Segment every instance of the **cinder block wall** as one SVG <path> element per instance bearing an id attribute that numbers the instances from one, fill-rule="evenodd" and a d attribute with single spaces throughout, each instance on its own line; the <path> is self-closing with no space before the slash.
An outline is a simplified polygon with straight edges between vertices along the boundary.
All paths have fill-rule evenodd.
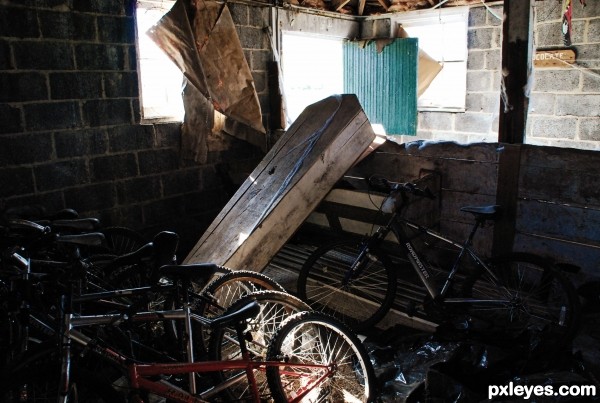
<path id="1" fill-rule="evenodd" d="M 535 68 L 532 78 L 532 87 L 526 135 L 528 144 L 544 145 L 596 150 L 600 147 L 600 2 L 586 2 L 586 8 L 577 2 L 573 2 L 573 38 L 571 47 L 577 54 L 577 63 L 571 67 L 557 68 Z M 471 7 L 469 16 L 466 111 L 458 113 L 434 112 L 420 112 L 417 136 L 402 136 L 402 142 L 418 139 L 437 140 L 455 140 L 462 143 L 483 141 L 494 142 L 498 140 L 498 119 L 500 104 L 500 79 L 502 35 L 502 22 L 497 16 L 503 16 L 502 4 L 487 8 L 479 5 Z M 562 0 L 535 1 L 534 48 L 539 49 L 555 49 L 564 47 L 561 31 Z"/>
<path id="2" fill-rule="evenodd" d="M 245 142 L 223 135 L 211 139 L 208 163 L 203 165 L 180 159 L 180 123 L 141 125 L 135 39 L 134 0 L 5 0 L 0 3 L 0 199 L 5 206 L 41 204 L 52 210 L 68 207 L 75 208 L 84 216 L 98 216 L 105 225 L 124 225 L 144 230 L 149 236 L 159 229 L 179 230 L 193 244 L 229 198 L 235 187 L 229 179 L 232 171 L 244 166 L 253 167 L 262 157 L 259 150 Z M 254 71 L 264 111 L 268 113 L 266 98 L 266 61 L 270 56 L 267 40 L 262 35 L 262 10 L 235 4 L 234 11 L 248 60 Z"/>

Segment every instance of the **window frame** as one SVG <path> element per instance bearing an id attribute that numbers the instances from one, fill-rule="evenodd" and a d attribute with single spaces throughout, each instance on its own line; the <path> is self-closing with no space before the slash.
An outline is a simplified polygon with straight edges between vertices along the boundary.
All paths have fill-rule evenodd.
<path id="1" fill-rule="evenodd" d="M 469 6 L 459 7 L 442 8 L 409 12 L 391 16 L 391 24 L 394 29 L 393 32 L 398 32 L 401 26 L 410 36 L 411 27 L 426 27 L 429 32 L 433 31 L 432 26 L 440 24 L 440 29 L 444 29 L 444 24 L 460 24 L 460 31 L 456 35 L 465 39 L 459 50 L 455 50 L 455 56 L 447 61 L 444 56 L 436 55 L 435 51 L 428 51 L 428 45 L 423 46 L 423 39 L 416 36 L 419 40 L 419 47 L 435 60 L 443 64 L 450 64 L 458 66 L 460 77 L 452 79 L 446 78 L 446 73 L 443 68 L 427 90 L 418 98 L 417 107 L 418 112 L 424 111 L 443 112 L 466 112 L 468 41 Z M 444 104 L 445 98 L 438 99 L 439 106 L 431 105 L 424 105 L 431 95 L 427 91 L 435 90 L 440 85 L 456 84 L 460 85 L 460 102 L 451 104 Z M 437 97 L 451 93 L 456 93 L 457 89 L 441 90 Z M 441 46 L 445 53 L 448 47 Z"/>
<path id="2" fill-rule="evenodd" d="M 144 45 L 141 45 L 141 38 L 145 38 L 152 47 L 153 42 L 149 37 L 145 37 L 145 32 L 140 32 L 139 18 L 138 13 L 140 9 L 156 8 L 164 11 L 163 15 L 168 12 L 177 0 L 136 0 L 134 17 L 135 21 L 135 39 L 138 79 L 140 117 L 141 115 L 141 123 L 182 122 L 184 118 L 183 93 L 183 86 L 185 79 L 183 74 L 160 48 L 156 47 L 161 56 L 155 57 L 147 57 L 147 55 L 142 55 Z M 172 80 L 166 82 L 162 79 L 159 86 L 169 93 L 164 102 L 144 106 L 144 91 L 147 95 L 149 91 L 148 85 L 144 85 L 144 79 L 148 79 L 148 74 L 143 72 L 144 68 L 145 60 L 157 60 L 169 66 L 170 74 L 174 75 Z M 166 105 L 172 105 L 172 98 L 180 99 L 181 103 L 177 102 L 178 108 L 169 107 L 164 109 Z M 162 113 L 148 113 L 153 108 L 162 109 Z M 175 88 L 175 84 L 179 79 L 179 85 Z M 164 69 L 161 69 L 161 74 L 164 74 Z"/>

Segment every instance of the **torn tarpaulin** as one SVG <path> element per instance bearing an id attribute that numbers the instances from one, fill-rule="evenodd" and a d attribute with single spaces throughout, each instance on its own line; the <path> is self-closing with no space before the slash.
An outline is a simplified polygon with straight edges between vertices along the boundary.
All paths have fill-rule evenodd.
<path id="1" fill-rule="evenodd" d="M 215 109 L 230 118 L 251 128 L 255 135 L 249 136 L 246 131 L 244 139 L 264 149 L 265 139 L 261 111 L 252 76 L 243 52 L 232 18 L 227 5 L 208 1 L 189 2 L 185 0 L 178 0 L 170 11 L 154 26 L 147 33 L 181 70 L 189 81 L 207 98 L 211 101 Z"/>

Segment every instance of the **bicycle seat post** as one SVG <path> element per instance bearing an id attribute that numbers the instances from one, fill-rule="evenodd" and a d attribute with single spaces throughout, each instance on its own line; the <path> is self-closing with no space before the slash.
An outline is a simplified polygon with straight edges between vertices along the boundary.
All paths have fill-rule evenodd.
<path id="1" fill-rule="evenodd" d="M 183 305 L 182 307 L 185 317 L 184 321 L 185 331 L 183 343 L 185 343 L 188 363 L 194 363 L 194 351 L 191 318 L 191 304 L 189 296 L 189 291 L 191 284 L 188 279 L 183 279 L 181 282 L 181 289 L 183 301 Z M 194 372 L 189 372 L 189 390 L 191 394 L 196 394 L 196 381 Z"/>

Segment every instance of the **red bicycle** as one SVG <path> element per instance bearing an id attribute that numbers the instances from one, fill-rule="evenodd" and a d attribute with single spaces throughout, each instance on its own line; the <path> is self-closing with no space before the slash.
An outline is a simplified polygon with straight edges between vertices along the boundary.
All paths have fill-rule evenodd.
<path id="1" fill-rule="evenodd" d="M 60 350 L 53 348 L 30 351 L 24 359 L 0 380 L 0 400 L 8 402 L 53 401 L 59 396 L 59 402 L 115 402 L 129 400 L 133 402 L 147 402 L 153 394 L 177 402 L 227 401 L 225 392 L 234 386 L 244 383 L 248 392 L 246 399 L 259 403 L 267 398 L 277 402 L 322 401 L 369 401 L 374 395 L 374 373 L 367 354 L 359 339 L 344 325 L 332 317 L 316 312 L 302 312 L 289 316 L 270 340 L 261 340 L 267 350 L 266 356 L 257 354 L 247 345 L 257 343 L 249 338 L 248 321 L 265 313 L 256 300 L 211 319 L 193 313 L 185 295 L 188 288 L 185 284 L 179 289 L 184 294 L 182 308 L 165 311 L 158 311 L 81 315 L 73 313 L 72 293 L 63 294 L 61 308 Z M 184 331 L 181 340 L 185 346 L 185 357 L 178 360 L 169 357 L 163 362 L 141 362 L 114 346 L 114 333 L 103 329 L 127 329 L 126 324 L 161 322 L 166 320 L 183 322 Z M 210 329 L 211 339 L 209 357 L 222 357 L 221 343 L 240 347 L 237 360 L 224 359 L 194 362 L 193 322 Z M 268 390 L 257 381 L 258 374 L 267 380 Z M 229 336 L 224 328 L 235 328 L 235 337 Z M 173 275 L 186 277 L 183 271 L 173 270 Z M 60 382 L 56 381 L 56 373 L 60 373 Z"/>

